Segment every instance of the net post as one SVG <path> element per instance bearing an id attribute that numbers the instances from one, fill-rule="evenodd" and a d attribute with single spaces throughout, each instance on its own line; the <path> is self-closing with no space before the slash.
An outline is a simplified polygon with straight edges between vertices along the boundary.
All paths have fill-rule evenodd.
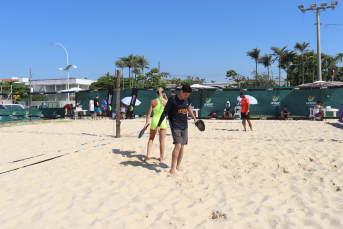
<path id="1" fill-rule="evenodd" d="M 120 77 L 121 75 L 120 70 L 117 70 L 117 78 L 116 95 L 116 138 L 120 138 Z"/>

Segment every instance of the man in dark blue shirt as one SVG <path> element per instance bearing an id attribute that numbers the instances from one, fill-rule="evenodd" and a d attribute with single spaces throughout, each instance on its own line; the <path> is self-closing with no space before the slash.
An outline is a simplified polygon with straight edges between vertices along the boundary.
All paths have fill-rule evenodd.
<path id="1" fill-rule="evenodd" d="M 172 161 L 171 168 L 169 173 L 174 176 L 177 175 L 176 170 L 181 171 L 180 165 L 182 160 L 184 149 L 184 145 L 188 144 L 188 129 L 187 112 L 189 112 L 195 122 L 198 120 L 195 117 L 190 105 L 192 100 L 189 97 L 192 91 L 191 87 L 188 85 L 183 85 L 181 90 L 179 94 L 169 97 L 168 101 L 160 118 L 160 120 L 156 129 L 157 133 L 159 133 L 161 124 L 167 114 L 170 122 L 170 125 L 173 138 L 173 143 L 175 146 L 172 155 Z"/>
<path id="2" fill-rule="evenodd" d="M 224 110 L 224 117 L 226 118 L 228 114 L 228 117 L 231 118 L 231 113 L 232 107 L 231 109 L 230 103 L 231 102 L 227 101 L 227 104 Z"/>

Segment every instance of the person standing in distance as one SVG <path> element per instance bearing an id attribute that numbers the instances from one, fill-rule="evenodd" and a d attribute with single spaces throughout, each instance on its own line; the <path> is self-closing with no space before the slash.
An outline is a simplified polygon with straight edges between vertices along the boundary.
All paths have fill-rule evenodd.
<path id="1" fill-rule="evenodd" d="M 94 119 L 96 120 L 97 113 L 99 113 L 99 117 L 100 115 L 99 119 L 100 119 L 101 115 L 101 110 L 99 104 L 99 95 L 97 94 L 95 99 L 94 100 Z"/>
<path id="2" fill-rule="evenodd" d="M 91 117 L 91 119 L 94 119 L 94 115 L 93 117 L 94 111 L 94 102 L 91 97 L 90 99 L 89 97 L 89 109 Z"/>
<path id="3" fill-rule="evenodd" d="M 246 121 L 247 121 L 252 132 L 252 125 L 250 121 L 250 105 L 249 100 L 242 91 L 241 93 L 240 93 L 240 98 L 242 98 L 241 103 L 241 113 L 242 123 L 244 127 L 245 132 L 246 130 Z"/>
<path id="4" fill-rule="evenodd" d="M 102 102 L 102 105 L 101 105 L 103 109 L 103 113 L 104 117 L 101 118 L 106 120 L 107 110 L 107 100 L 104 99 Z"/>
<path id="5" fill-rule="evenodd" d="M 180 167 L 184 152 L 184 147 L 188 142 L 188 129 L 187 112 L 189 112 L 195 122 L 198 123 L 191 108 L 191 100 L 189 97 L 192 91 L 191 87 L 188 85 L 183 85 L 180 93 L 169 98 L 167 103 L 161 116 L 157 126 L 156 131 L 158 134 L 160 131 L 160 127 L 168 113 L 173 140 L 174 148 L 172 155 L 172 159 L 171 168 L 169 172 L 171 175 L 176 176 L 177 174 L 176 170 L 182 171 Z"/>

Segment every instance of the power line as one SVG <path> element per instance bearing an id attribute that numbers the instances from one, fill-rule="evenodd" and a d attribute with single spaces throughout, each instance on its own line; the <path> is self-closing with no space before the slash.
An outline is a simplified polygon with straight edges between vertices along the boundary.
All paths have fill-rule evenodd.
<path id="1" fill-rule="evenodd" d="M 343 24 L 325 24 L 325 28 L 324 26 L 325 29 L 332 26 L 332 25 L 335 26 L 343 26 Z"/>

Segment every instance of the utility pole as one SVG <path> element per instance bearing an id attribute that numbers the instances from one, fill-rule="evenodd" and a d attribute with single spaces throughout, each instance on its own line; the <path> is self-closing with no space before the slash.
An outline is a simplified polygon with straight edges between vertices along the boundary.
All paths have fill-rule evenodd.
<path id="1" fill-rule="evenodd" d="M 321 7 L 317 7 L 316 4 L 312 4 L 311 3 L 310 8 L 304 9 L 306 7 L 303 5 L 299 5 L 298 8 L 304 13 L 309 10 L 314 11 L 315 11 L 316 15 L 317 37 L 317 79 L 318 81 L 322 81 L 322 77 L 321 60 L 321 53 L 320 34 L 320 10 L 326 11 L 325 10 L 325 9 L 330 8 L 334 9 L 337 6 L 338 2 L 339 1 L 332 1 L 331 4 L 331 6 L 327 6 L 327 3 L 321 3 Z"/>
<path id="2" fill-rule="evenodd" d="M 281 58 L 282 58 L 280 54 L 279 56 L 279 86 L 281 86 Z"/>
<path id="3" fill-rule="evenodd" d="M 30 69 L 30 96 L 29 105 L 30 109 L 29 107 L 30 111 L 29 110 L 30 114 L 30 121 L 32 121 L 32 116 L 31 118 L 32 112 L 32 94 L 31 94 L 33 91 L 31 85 L 32 76 L 31 71 L 31 67 Z"/>
<path id="4" fill-rule="evenodd" d="M 160 76 L 160 61 L 158 61 L 158 73 Z"/>
<path id="5" fill-rule="evenodd" d="M 116 95 L 116 138 L 120 138 L 120 79 L 121 73 L 120 75 L 120 70 L 117 70 L 117 78 Z"/>

